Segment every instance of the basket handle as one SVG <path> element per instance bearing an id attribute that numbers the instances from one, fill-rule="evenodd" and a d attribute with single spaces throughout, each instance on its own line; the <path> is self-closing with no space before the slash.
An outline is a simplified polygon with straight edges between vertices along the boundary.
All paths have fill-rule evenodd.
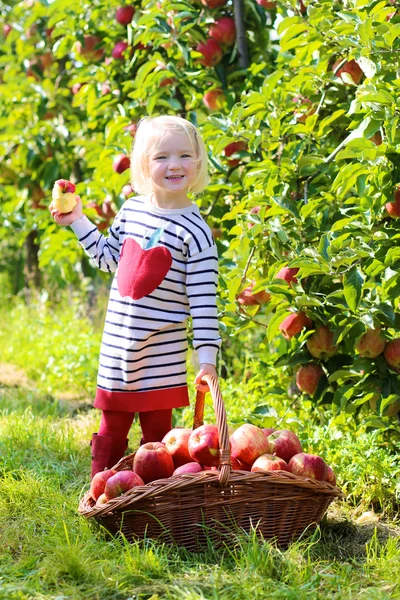
<path id="1" fill-rule="evenodd" d="M 219 483 L 224 486 L 228 482 L 231 470 L 230 455 L 230 446 L 226 412 L 217 378 L 210 375 L 205 375 L 201 378 L 209 385 L 211 395 L 213 399 L 214 411 L 216 416 L 219 438 L 220 453 L 219 464 Z M 193 429 L 195 429 L 203 424 L 204 411 L 205 393 L 197 391 L 194 415 Z"/>

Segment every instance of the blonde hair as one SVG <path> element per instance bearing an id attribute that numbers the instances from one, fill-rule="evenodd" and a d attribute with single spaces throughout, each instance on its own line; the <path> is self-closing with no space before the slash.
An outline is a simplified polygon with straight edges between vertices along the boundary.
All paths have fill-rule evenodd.
<path id="1" fill-rule="evenodd" d="M 148 161 L 149 154 L 155 150 L 170 133 L 186 134 L 189 140 L 196 157 L 198 174 L 194 182 L 190 188 L 190 192 L 198 193 L 204 190 L 208 183 L 208 160 L 207 151 L 204 142 L 194 125 L 186 119 L 176 116 L 165 115 L 154 117 L 145 117 L 140 120 L 135 136 L 131 157 L 131 183 L 136 192 L 143 194 L 149 194 L 152 190 Z"/>

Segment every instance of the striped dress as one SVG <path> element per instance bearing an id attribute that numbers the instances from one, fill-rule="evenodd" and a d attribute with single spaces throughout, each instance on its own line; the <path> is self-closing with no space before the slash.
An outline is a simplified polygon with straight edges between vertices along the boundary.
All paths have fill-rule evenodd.
<path id="1" fill-rule="evenodd" d="M 216 364 L 216 357 L 221 341 L 218 329 L 216 299 L 217 277 L 217 253 L 210 229 L 202 218 L 196 204 L 178 209 L 165 209 L 152 205 L 147 197 L 135 197 L 126 201 L 117 215 L 105 238 L 85 215 L 71 225 L 85 251 L 102 271 L 115 272 L 111 288 L 101 345 L 96 395 L 94 406 L 104 410 L 139 412 L 189 405 L 186 374 L 187 335 L 186 320 L 192 317 L 193 345 L 198 354 L 199 363 Z"/>

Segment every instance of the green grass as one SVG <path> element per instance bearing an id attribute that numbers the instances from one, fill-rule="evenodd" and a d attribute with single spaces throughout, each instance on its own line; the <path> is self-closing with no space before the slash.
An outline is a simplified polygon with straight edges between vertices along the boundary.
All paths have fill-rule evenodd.
<path id="1" fill-rule="evenodd" d="M 146 599 L 202 600 L 315 599 L 360 600 L 400 599 L 400 528 L 398 522 L 400 495 L 400 448 L 398 442 L 388 439 L 386 433 L 356 427 L 350 415 L 336 415 L 327 411 L 322 420 L 307 404 L 299 405 L 279 397 L 267 396 L 262 386 L 251 381 L 220 381 L 230 423 L 236 425 L 246 420 L 269 426 L 289 427 L 298 433 L 305 450 L 320 453 L 335 469 L 347 499 L 332 504 L 327 517 L 312 536 L 296 542 L 284 551 L 267 542 L 260 542 L 255 532 L 238 535 L 233 543 L 219 550 L 209 547 L 200 555 L 146 540 L 129 545 L 123 538 L 114 539 L 78 514 L 77 506 L 89 483 L 90 455 L 88 442 L 99 421 L 99 412 L 93 409 L 87 395 L 94 383 L 99 335 L 89 320 L 77 312 L 77 304 L 53 312 L 46 307 L 17 305 L 4 320 L 10 324 L 17 316 L 17 331 L 6 325 L 0 336 L 4 339 L 0 359 L 24 368 L 32 381 L 26 386 L 16 381 L 0 387 L 0 600 L 133 600 Z M 175 411 L 175 423 L 191 427 L 192 407 Z M 136 449 L 140 436 L 139 425 L 135 422 L 130 433 L 130 449 Z M 205 411 L 206 422 L 216 421 L 209 401 Z M 42 371 L 52 355 L 58 369 Z M 265 416 L 256 409 L 267 402 L 269 409 Z M 61 361 L 63 347 L 69 350 L 68 360 Z M 375 510 L 370 519 L 363 512 Z M 6 339 L 13 349 L 3 347 Z M 85 377 L 78 365 L 85 365 Z M 23 337 L 29 324 L 29 334 Z"/>

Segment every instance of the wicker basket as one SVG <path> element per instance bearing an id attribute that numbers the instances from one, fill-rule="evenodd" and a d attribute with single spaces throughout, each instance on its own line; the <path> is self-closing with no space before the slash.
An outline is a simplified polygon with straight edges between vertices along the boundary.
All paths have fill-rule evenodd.
<path id="1" fill-rule="evenodd" d="M 332 484 L 296 476 L 286 471 L 260 472 L 233 471 L 230 464 L 229 436 L 225 409 L 217 381 L 211 377 L 206 377 L 213 398 L 220 440 L 220 465 L 218 471 L 208 471 L 178 475 L 155 481 L 133 489 L 97 508 L 88 491 L 79 503 L 79 513 L 89 519 L 93 518 L 113 535 L 122 533 L 130 542 L 144 537 L 182 546 L 192 551 L 199 551 L 210 543 L 215 548 L 239 532 L 249 532 L 253 527 L 265 539 L 274 539 L 279 546 L 284 547 L 307 531 L 312 531 L 321 520 L 328 506 L 335 498 L 342 497 L 341 491 Z M 193 429 L 203 424 L 204 394 L 197 393 Z M 132 469 L 135 453 L 122 459 L 113 468 L 117 470 Z"/>

